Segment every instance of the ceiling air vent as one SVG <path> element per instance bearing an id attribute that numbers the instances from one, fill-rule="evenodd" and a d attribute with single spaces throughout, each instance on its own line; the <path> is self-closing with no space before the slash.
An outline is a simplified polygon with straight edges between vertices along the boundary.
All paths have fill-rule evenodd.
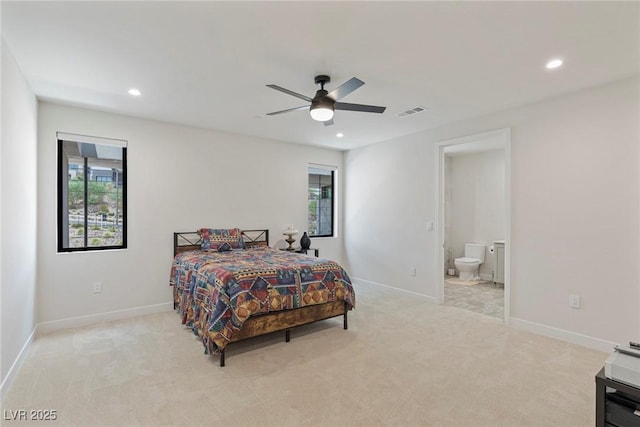
<path id="1" fill-rule="evenodd" d="M 420 113 L 426 110 L 426 107 L 420 106 L 419 106 L 412 108 L 395 114 L 399 117 L 404 117 L 415 114 Z"/>

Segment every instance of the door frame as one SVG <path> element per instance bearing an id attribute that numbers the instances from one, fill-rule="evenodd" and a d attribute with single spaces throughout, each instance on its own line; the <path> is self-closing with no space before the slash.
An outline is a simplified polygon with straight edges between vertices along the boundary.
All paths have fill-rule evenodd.
<path id="1" fill-rule="evenodd" d="M 496 130 L 440 141 L 435 144 L 435 155 L 436 163 L 435 168 L 436 199 L 435 203 L 436 209 L 436 227 L 437 235 L 435 242 L 437 258 L 435 272 L 435 280 L 437 292 L 436 299 L 438 304 L 444 304 L 444 270 L 445 266 L 444 241 L 445 189 L 445 148 L 457 145 L 465 144 L 478 148 L 483 152 L 482 147 L 491 147 L 504 150 L 505 156 L 505 253 L 504 314 L 503 318 L 506 325 L 510 325 L 511 265 L 511 140 L 510 127 Z M 460 147 L 461 151 L 465 151 L 464 147 Z"/>

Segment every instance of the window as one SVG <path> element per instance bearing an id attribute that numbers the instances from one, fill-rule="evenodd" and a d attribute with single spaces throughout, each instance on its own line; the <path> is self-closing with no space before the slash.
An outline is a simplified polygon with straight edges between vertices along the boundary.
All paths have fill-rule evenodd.
<path id="1" fill-rule="evenodd" d="M 126 208 L 127 204 L 126 179 L 126 141 L 106 139 L 78 135 L 58 133 L 58 252 L 64 252 L 126 248 L 127 236 Z"/>
<path id="2" fill-rule="evenodd" d="M 309 166 L 308 171 L 308 235 L 311 237 L 330 237 L 334 236 L 335 197 L 335 180 L 336 168 L 323 166 Z"/>

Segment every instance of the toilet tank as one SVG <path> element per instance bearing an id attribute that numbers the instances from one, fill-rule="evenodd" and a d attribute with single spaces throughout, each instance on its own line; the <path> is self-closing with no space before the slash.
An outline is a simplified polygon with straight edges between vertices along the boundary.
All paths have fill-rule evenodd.
<path id="1" fill-rule="evenodd" d="M 486 246 L 484 245 L 467 243 L 465 246 L 465 257 L 478 259 L 483 264 L 485 260 L 485 250 Z"/>

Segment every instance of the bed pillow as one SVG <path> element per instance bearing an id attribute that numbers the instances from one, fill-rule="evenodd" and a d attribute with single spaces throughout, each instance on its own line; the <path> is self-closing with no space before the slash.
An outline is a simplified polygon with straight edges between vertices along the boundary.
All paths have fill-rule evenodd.
<path id="1" fill-rule="evenodd" d="M 201 228 L 199 232 L 202 240 L 201 247 L 202 250 L 213 250 L 222 251 L 236 249 L 244 249 L 244 244 L 241 232 L 239 228 L 227 229 L 219 229 Z"/>

